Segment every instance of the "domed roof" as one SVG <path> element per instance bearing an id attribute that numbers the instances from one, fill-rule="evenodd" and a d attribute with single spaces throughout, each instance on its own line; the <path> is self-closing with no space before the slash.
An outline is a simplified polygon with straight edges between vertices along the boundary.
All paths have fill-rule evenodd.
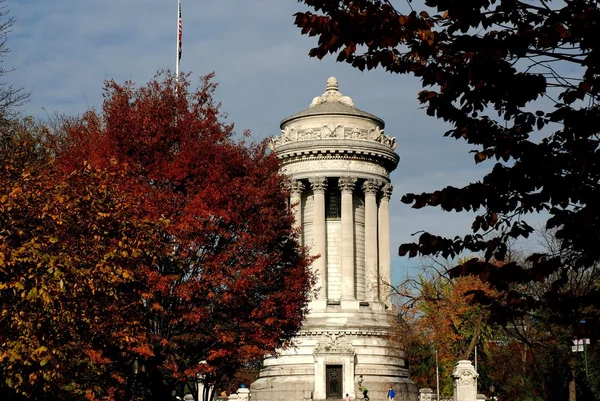
<path id="1" fill-rule="evenodd" d="M 281 134 L 270 138 L 269 147 L 275 152 L 282 163 L 282 171 L 295 177 L 305 178 L 320 174 L 339 177 L 353 172 L 357 177 L 389 180 L 389 173 L 398 166 L 399 156 L 394 151 L 397 145 L 395 138 L 385 134 L 383 120 L 376 116 L 357 109 L 350 97 L 344 96 L 338 91 L 338 81 L 334 77 L 327 79 L 327 88 L 324 94 L 315 98 L 308 109 L 284 119 L 281 124 Z"/>
<path id="2" fill-rule="evenodd" d="M 282 120 L 280 124 L 282 128 L 291 121 L 299 118 L 311 116 L 328 115 L 345 115 L 356 116 L 370 119 L 374 121 L 383 128 L 385 122 L 380 118 L 372 114 L 363 111 L 355 107 L 350 97 L 342 95 L 338 89 L 338 80 L 334 77 L 330 77 L 327 81 L 326 92 L 320 96 L 314 98 L 308 109 L 301 111 Z"/>

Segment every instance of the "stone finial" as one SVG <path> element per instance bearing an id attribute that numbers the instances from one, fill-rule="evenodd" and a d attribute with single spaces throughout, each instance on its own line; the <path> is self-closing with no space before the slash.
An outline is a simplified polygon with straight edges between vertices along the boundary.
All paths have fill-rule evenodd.
<path id="1" fill-rule="evenodd" d="M 338 87 L 339 87 L 337 79 L 334 77 L 330 77 L 326 83 L 326 91 L 323 95 L 314 98 L 309 107 L 313 107 L 326 102 L 338 102 L 344 104 L 348 106 L 354 106 L 352 99 L 348 96 L 344 96 L 339 92 Z"/>
<path id="2" fill-rule="evenodd" d="M 327 79 L 326 86 L 326 91 L 338 91 L 338 87 L 339 87 L 337 79 L 335 77 L 331 77 Z"/>

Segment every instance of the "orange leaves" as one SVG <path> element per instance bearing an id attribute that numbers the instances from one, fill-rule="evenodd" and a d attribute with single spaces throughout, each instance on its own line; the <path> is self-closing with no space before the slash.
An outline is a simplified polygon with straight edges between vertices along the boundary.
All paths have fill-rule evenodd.
<path id="1" fill-rule="evenodd" d="M 400 328 L 399 337 L 408 335 L 412 340 L 409 349 L 409 357 L 415 369 L 420 365 L 421 369 L 418 374 L 425 375 L 425 385 L 432 371 L 425 369 L 427 355 L 418 354 L 419 349 L 432 347 L 438 351 L 442 373 L 441 377 L 448 377 L 456 360 L 468 358 L 472 350 L 472 346 L 479 341 L 479 337 L 484 335 L 488 314 L 485 308 L 473 302 L 473 292 L 480 291 L 492 297 L 496 295 L 486 283 L 481 282 L 478 278 L 469 276 L 451 280 L 440 276 L 434 275 L 430 277 L 420 276 L 415 286 L 405 288 L 405 296 L 414 301 L 401 306 L 401 312 L 408 327 Z M 450 386 L 450 380 L 444 384 Z M 409 329 L 408 333 L 402 331 Z"/>

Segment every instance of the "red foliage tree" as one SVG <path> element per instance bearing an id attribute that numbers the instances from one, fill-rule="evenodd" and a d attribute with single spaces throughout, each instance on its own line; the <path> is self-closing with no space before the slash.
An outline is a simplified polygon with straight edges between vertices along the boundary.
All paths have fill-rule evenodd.
<path id="1" fill-rule="evenodd" d="M 79 308 L 113 324 L 106 326 L 94 323 L 91 327 L 101 335 L 118 338 L 112 349 L 93 347 L 92 359 L 81 365 L 82 373 L 73 379 L 93 400 L 106 396 L 117 399 L 124 395 L 126 373 L 136 358 L 139 369 L 135 379 L 134 398 L 168 399 L 172 390 L 188 382 L 194 383 L 201 373 L 209 383 L 215 383 L 224 375 L 229 375 L 249 360 L 259 358 L 285 344 L 301 326 L 312 282 L 309 270 L 310 260 L 299 245 L 288 203 L 289 196 L 275 156 L 267 153 L 265 143 L 248 145 L 234 139 L 233 127 L 220 121 L 219 105 L 212 100 L 215 86 L 210 76 L 202 78 L 199 89 L 190 94 L 187 77 L 176 79 L 168 73 L 162 81 L 155 79 L 144 87 L 136 88 L 130 83 L 107 82 L 102 113 L 88 112 L 79 121 L 71 121 L 66 128 L 60 147 L 55 149 L 54 180 L 67 180 L 79 171 L 91 171 L 107 177 L 106 194 L 72 194 L 73 200 L 83 198 L 95 202 L 114 200 L 127 210 L 125 221 L 134 221 L 130 226 L 144 240 L 135 242 L 136 249 L 119 248 L 133 246 L 127 238 L 110 242 L 114 248 L 106 256 L 120 260 L 111 264 L 130 285 L 123 287 L 98 286 L 92 273 L 88 280 L 98 294 L 112 294 L 120 300 L 113 305 L 88 297 Z M 62 236 L 71 248 L 88 252 L 92 261 L 105 250 L 95 248 L 93 231 L 87 229 L 75 237 L 64 231 Z M 99 227 L 95 220 L 103 218 L 113 225 L 117 208 L 107 205 L 105 211 L 82 216 L 81 227 Z M 70 346 L 85 349 L 87 344 L 76 324 L 64 330 L 79 336 L 63 340 Z M 91 385 L 90 368 L 100 366 L 111 379 L 96 387 Z M 125 232 L 117 227 L 113 230 L 117 236 Z M 77 262 L 70 269 L 83 267 Z"/>

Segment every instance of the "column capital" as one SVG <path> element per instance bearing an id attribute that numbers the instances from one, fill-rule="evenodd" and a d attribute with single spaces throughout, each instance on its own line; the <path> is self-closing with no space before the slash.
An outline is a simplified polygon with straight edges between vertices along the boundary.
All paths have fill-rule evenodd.
<path id="1" fill-rule="evenodd" d="M 362 188 L 366 195 L 367 194 L 372 195 L 376 195 L 383 184 L 380 180 L 372 179 L 368 179 L 363 183 Z"/>
<path id="2" fill-rule="evenodd" d="M 393 189 L 393 186 L 389 183 L 387 183 L 383 186 L 382 191 L 382 198 L 387 200 L 389 201 L 391 197 Z"/>
<path id="3" fill-rule="evenodd" d="M 311 185 L 311 189 L 315 192 L 319 192 L 324 193 L 327 188 L 327 178 L 325 177 L 310 177 L 309 181 Z"/>
<path id="4" fill-rule="evenodd" d="M 338 185 L 340 190 L 343 192 L 348 192 L 352 193 L 355 187 L 356 181 L 357 183 L 357 178 L 355 177 L 340 177 L 338 181 Z"/>
<path id="5" fill-rule="evenodd" d="M 299 180 L 291 180 L 291 182 L 289 186 L 289 189 L 292 195 L 294 195 L 299 196 L 303 191 L 305 187 L 303 183 Z"/>

